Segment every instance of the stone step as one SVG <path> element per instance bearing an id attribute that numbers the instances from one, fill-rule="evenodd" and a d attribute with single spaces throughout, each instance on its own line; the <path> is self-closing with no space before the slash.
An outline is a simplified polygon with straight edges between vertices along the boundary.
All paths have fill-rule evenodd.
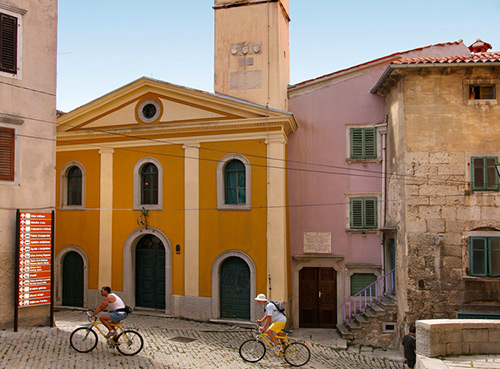
<path id="1" fill-rule="evenodd" d="M 342 338 L 347 339 L 354 339 L 354 334 L 347 328 L 342 324 L 338 324 L 337 327 L 337 329 Z"/>
<path id="2" fill-rule="evenodd" d="M 356 321 L 355 320 L 350 322 L 347 325 L 350 330 L 354 332 L 355 331 L 357 331 L 361 329 L 361 325 Z"/>
<path id="3" fill-rule="evenodd" d="M 358 315 L 355 319 L 360 325 L 368 323 L 370 321 L 363 315 Z"/>

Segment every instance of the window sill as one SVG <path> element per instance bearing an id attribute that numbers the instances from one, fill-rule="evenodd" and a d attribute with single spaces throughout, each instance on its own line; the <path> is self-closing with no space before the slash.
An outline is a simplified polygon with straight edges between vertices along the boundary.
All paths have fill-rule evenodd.
<path id="1" fill-rule="evenodd" d="M 489 282 L 500 283 L 500 276 L 498 277 L 494 277 L 476 276 L 464 276 L 462 277 L 464 281 L 486 282 Z"/>
<path id="2" fill-rule="evenodd" d="M 75 206 L 65 205 L 58 208 L 61 210 L 84 210 L 86 209 L 85 206 Z"/>
<path id="3" fill-rule="evenodd" d="M 221 204 L 216 208 L 219 210 L 251 210 L 251 205 L 233 205 L 225 204 Z"/>
<path id="4" fill-rule="evenodd" d="M 359 158 L 361 159 L 346 158 L 346 162 L 349 164 L 360 163 L 360 164 L 373 163 L 379 163 L 383 160 L 380 158 Z"/>
<path id="5" fill-rule="evenodd" d="M 346 228 L 346 233 L 350 235 L 351 234 L 362 234 L 363 236 L 367 234 L 377 234 L 379 233 L 379 229 L 352 229 L 348 228 L 347 230 Z"/>
<path id="6" fill-rule="evenodd" d="M 133 208 L 133 210 L 140 210 L 138 211 L 145 210 L 163 210 L 162 205 L 146 205 L 140 204 L 142 205 L 135 205 Z"/>
<path id="7" fill-rule="evenodd" d="M 468 101 L 468 105 L 485 105 L 483 104 L 490 105 L 488 104 L 494 105 L 498 104 L 498 103 L 497 99 L 472 99 L 474 100 L 469 99 Z"/>

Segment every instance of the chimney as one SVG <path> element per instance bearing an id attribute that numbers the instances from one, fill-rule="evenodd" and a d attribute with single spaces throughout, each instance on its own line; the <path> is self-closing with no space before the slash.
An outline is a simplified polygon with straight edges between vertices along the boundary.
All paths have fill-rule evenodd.
<path id="1" fill-rule="evenodd" d="M 477 39 L 473 44 L 469 46 L 469 50 L 473 53 L 487 52 L 488 50 L 492 48 L 491 44 L 488 43 L 481 40 L 482 39 Z"/>

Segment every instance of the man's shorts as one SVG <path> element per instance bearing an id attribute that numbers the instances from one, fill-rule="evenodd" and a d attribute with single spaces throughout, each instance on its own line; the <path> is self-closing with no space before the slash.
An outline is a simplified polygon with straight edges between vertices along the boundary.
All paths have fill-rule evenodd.
<path id="1" fill-rule="evenodd" d="M 276 333 L 278 333 L 284 329 L 286 325 L 286 322 L 273 322 L 268 329 Z"/>
<path id="2" fill-rule="evenodd" d="M 112 321 L 114 322 L 118 322 L 124 319 L 128 316 L 128 314 L 124 312 L 110 312 L 109 315 Z"/>

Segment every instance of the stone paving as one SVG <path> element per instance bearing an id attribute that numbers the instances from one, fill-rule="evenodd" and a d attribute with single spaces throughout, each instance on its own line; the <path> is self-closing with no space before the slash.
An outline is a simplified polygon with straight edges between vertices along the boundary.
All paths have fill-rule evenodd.
<path id="1" fill-rule="evenodd" d="M 86 315 L 82 311 L 62 310 L 55 313 L 57 327 L 21 328 L 15 333 L 11 330 L 0 331 L 0 368 L 28 368 L 32 369 L 65 368 L 180 368 L 277 368 L 290 367 L 283 359 L 268 351 L 264 359 L 255 364 L 244 362 L 237 353 L 240 343 L 253 335 L 248 329 L 232 326 L 157 316 L 146 316 L 132 313 L 124 322 L 122 326 L 138 329 L 145 341 L 144 349 L 137 355 L 130 357 L 124 356 L 115 350 L 106 346 L 102 335 L 95 350 L 85 354 L 74 351 L 69 344 L 69 337 L 74 328 L 87 324 Z M 352 347 L 347 350 L 341 350 L 307 341 L 312 353 L 310 362 L 303 368 L 320 369 L 377 369 L 381 368 L 403 369 L 401 358 L 398 353 L 365 347 Z M 188 343 L 178 342 L 171 338 L 184 337 L 196 339 Z"/>

